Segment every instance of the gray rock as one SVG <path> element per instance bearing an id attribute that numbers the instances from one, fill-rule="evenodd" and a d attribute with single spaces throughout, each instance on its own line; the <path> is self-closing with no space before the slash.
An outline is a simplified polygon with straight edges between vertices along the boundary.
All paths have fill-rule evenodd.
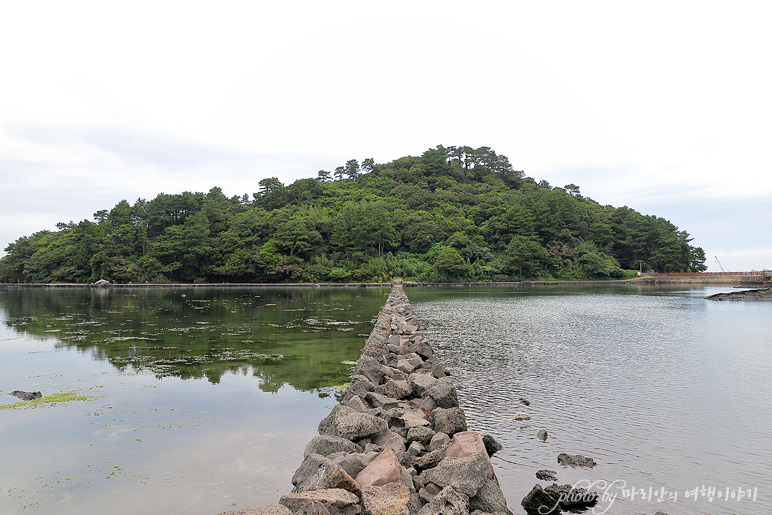
<path id="1" fill-rule="evenodd" d="M 412 465 L 419 471 L 434 467 L 438 464 L 445 458 L 445 453 L 451 444 L 450 440 L 436 449 L 420 457 L 413 458 Z"/>
<path id="2" fill-rule="evenodd" d="M 433 398 L 429 397 L 425 397 L 419 400 L 416 400 L 415 405 L 420 408 L 424 409 L 430 413 L 437 408 L 437 405 Z"/>
<path id="3" fill-rule="evenodd" d="M 341 400 L 341 403 L 359 412 L 365 412 L 369 410 L 370 406 L 358 395 L 353 395 L 345 400 Z"/>
<path id="4" fill-rule="evenodd" d="M 475 496 L 469 498 L 469 504 L 470 510 L 479 510 L 488 513 L 508 512 L 507 503 L 503 493 L 497 481 L 489 478 Z"/>
<path id="5" fill-rule="evenodd" d="M 327 455 L 327 458 L 342 468 L 353 478 L 378 456 L 379 452 L 361 453 L 354 453 L 338 452 Z"/>
<path id="6" fill-rule="evenodd" d="M 291 515 L 290 511 L 287 507 L 277 504 L 272 505 L 252 507 L 240 510 L 232 510 L 220 513 L 219 515 Z"/>
<path id="7" fill-rule="evenodd" d="M 372 392 L 367 393 L 365 398 L 368 403 L 373 406 L 383 408 L 384 410 L 388 410 L 399 406 L 399 402 L 398 400 L 379 393 Z"/>
<path id="8" fill-rule="evenodd" d="M 449 486 L 444 488 L 435 496 L 433 500 L 421 508 L 417 515 L 469 515 L 469 499 L 467 495 L 457 491 L 452 487 Z"/>
<path id="9" fill-rule="evenodd" d="M 375 436 L 373 440 L 374 444 L 385 447 L 389 447 L 396 453 L 405 451 L 407 441 L 392 430 L 388 429 L 387 430 Z"/>
<path id="10" fill-rule="evenodd" d="M 529 515 L 536 514 L 541 515 L 556 514 L 560 513 L 559 499 L 543 489 L 540 485 L 536 484 L 528 494 L 521 500 L 521 505 Z"/>
<path id="11" fill-rule="evenodd" d="M 374 391 L 375 387 L 367 377 L 362 375 L 354 375 L 352 378 L 351 383 L 345 391 L 342 399 L 347 401 L 353 397 L 358 396 L 364 399 L 368 392 Z"/>
<path id="12" fill-rule="evenodd" d="M 408 375 L 402 371 L 396 368 L 387 367 L 387 375 L 386 377 L 394 380 L 401 381 L 407 383 Z"/>
<path id="13" fill-rule="evenodd" d="M 425 360 L 433 357 L 433 352 L 426 340 L 422 338 L 409 346 L 409 350 L 417 354 Z"/>
<path id="14" fill-rule="evenodd" d="M 400 356 L 410 353 L 408 347 L 400 346 L 397 344 L 391 344 L 391 343 L 387 345 L 387 350 L 389 354 Z"/>
<path id="15" fill-rule="evenodd" d="M 467 425 L 464 413 L 461 409 L 457 407 L 451 408 L 437 408 L 431 413 L 434 417 L 434 430 L 439 433 L 444 433 L 451 436 L 458 432 L 465 431 L 467 430 Z"/>
<path id="16" fill-rule="evenodd" d="M 431 365 L 431 372 L 434 377 L 439 379 L 450 375 L 447 369 L 439 362 L 436 362 Z"/>
<path id="17" fill-rule="evenodd" d="M 10 394 L 24 401 L 29 401 L 37 399 L 42 398 L 42 394 L 40 391 L 36 392 L 30 392 L 15 390 L 10 393 Z"/>
<path id="18" fill-rule="evenodd" d="M 406 381 L 390 379 L 383 384 L 376 387 L 375 392 L 394 399 L 403 399 L 409 396 L 413 391 Z"/>
<path id="19" fill-rule="evenodd" d="M 261 506 L 247 508 L 240 510 L 231 510 L 220 513 L 219 515 L 291 515 L 290 510 L 285 506 L 278 504 Z"/>
<path id="20" fill-rule="evenodd" d="M 413 441 L 410 445 L 407 452 L 413 456 L 420 456 L 426 452 L 426 448 L 418 441 Z"/>
<path id="21" fill-rule="evenodd" d="M 378 385 L 383 377 L 386 375 L 383 365 L 374 357 L 363 355 L 355 367 L 353 371 L 352 375 L 365 375 L 373 385 Z"/>
<path id="22" fill-rule="evenodd" d="M 418 354 L 414 353 L 408 353 L 403 356 L 403 358 L 409 362 L 415 368 L 416 368 L 420 366 L 424 363 L 424 361 Z"/>
<path id="23" fill-rule="evenodd" d="M 319 423 L 318 430 L 321 435 L 337 436 L 351 440 L 356 440 L 380 433 L 387 429 L 387 425 L 385 420 L 365 413 L 361 413 L 342 405 L 338 404 L 333 409 L 329 415 Z"/>
<path id="24" fill-rule="evenodd" d="M 416 489 L 413 480 L 413 476 L 409 470 L 403 466 L 402 471 L 402 475 L 401 482 L 402 486 L 408 489 L 411 494 L 416 493 Z"/>
<path id="25" fill-rule="evenodd" d="M 437 384 L 424 392 L 424 396 L 431 397 L 439 408 L 449 408 L 458 407 L 457 393 L 454 386 L 448 381 L 443 380 L 447 378 L 439 379 Z"/>
<path id="26" fill-rule="evenodd" d="M 491 435 L 487 434 L 482 437 L 482 438 L 486 451 L 489 457 L 491 457 L 497 452 L 503 449 L 503 448 Z"/>
<path id="27" fill-rule="evenodd" d="M 548 437 L 549 436 L 547 431 L 545 429 L 541 429 L 537 434 L 537 437 L 543 441 L 546 441 Z"/>
<path id="28" fill-rule="evenodd" d="M 560 465 L 573 467 L 574 468 L 578 467 L 589 468 L 595 467 L 597 464 L 593 458 L 587 457 L 580 455 L 569 455 L 565 453 L 560 453 L 557 458 L 557 460 Z"/>
<path id="29" fill-rule="evenodd" d="M 409 429 L 407 433 L 407 441 L 412 442 L 417 441 L 424 445 L 428 444 L 431 440 L 435 433 L 430 427 L 424 426 L 417 426 Z"/>
<path id="30" fill-rule="evenodd" d="M 599 496 L 596 492 L 587 490 L 583 488 L 573 488 L 570 484 L 562 485 L 552 484 L 543 489 L 552 496 L 557 498 L 561 508 L 567 511 L 592 506 L 596 504 Z"/>
<path id="31" fill-rule="evenodd" d="M 438 381 L 435 377 L 427 373 L 411 373 L 408 379 L 410 386 L 417 396 L 423 396 L 426 391 L 437 385 Z"/>
<path id="32" fill-rule="evenodd" d="M 361 490 L 362 496 L 362 503 L 365 515 L 403 514 L 407 515 L 411 513 L 410 504 L 410 491 L 399 483 L 390 483 L 379 486 L 363 486 Z"/>
<path id="33" fill-rule="evenodd" d="M 432 438 L 430 442 L 428 448 L 430 452 L 435 450 L 444 444 L 450 441 L 450 437 L 446 433 L 438 432 Z"/>
<path id="34" fill-rule="evenodd" d="M 422 410 L 414 410 L 410 409 L 405 411 L 401 418 L 404 426 L 408 429 L 415 427 L 423 426 L 430 427 L 431 425 L 427 417 Z"/>
<path id="35" fill-rule="evenodd" d="M 523 405 L 528 406 L 530 406 L 531 402 L 526 399 L 522 397 L 521 396 L 519 400 Z"/>
<path id="36" fill-rule="evenodd" d="M 302 507 L 295 515 L 330 515 L 329 511 L 322 502 L 314 501 Z"/>
<path id="37" fill-rule="evenodd" d="M 351 476 L 342 468 L 327 458 L 318 454 L 312 454 L 306 457 L 293 476 L 291 481 L 298 493 L 314 490 L 334 488 L 338 488 L 353 492 L 358 492 L 359 488 L 357 484 Z"/>
<path id="38" fill-rule="evenodd" d="M 557 472 L 551 470 L 543 469 L 536 472 L 536 478 L 543 481 L 557 481 Z"/>
<path id="39" fill-rule="evenodd" d="M 427 482 L 432 482 L 441 487 L 451 486 L 457 491 L 469 497 L 475 496 L 485 483 L 487 479 L 487 475 L 490 464 L 487 457 L 477 454 L 472 456 L 462 457 L 446 457 L 435 467 L 421 473 Z"/>
<path id="40" fill-rule="evenodd" d="M 323 456 L 327 456 L 333 453 L 341 452 L 354 453 L 361 452 L 362 448 L 347 439 L 336 436 L 324 435 L 320 435 L 313 438 L 306 446 L 304 450 L 303 457 L 305 458 L 314 453 L 319 454 Z"/>
<path id="41" fill-rule="evenodd" d="M 431 502 L 442 489 L 434 483 L 428 483 L 419 490 L 419 494 L 420 498 L 427 502 Z"/>
<path id="42" fill-rule="evenodd" d="M 358 497 L 352 493 L 342 489 L 325 489 L 323 490 L 316 490 L 299 493 L 292 493 L 282 496 L 279 501 L 280 504 L 286 507 L 293 513 L 297 513 L 302 510 L 307 509 L 310 504 L 316 502 L 320 503 L 329 511 L 330 515 L 357 515 L 361 513 L 360 502 Z"/>
<path id="43" fill-rule="evenodd" d="M 416 368 L 411 362 L 406 359 L 399 359 L 396 363 L 395 367 L 403 372 L 407 374 L 411 374 L 414 370 Z"/>
<path id="44" fill-rule="evenodd" d="M 373 443 L 366 443 L 364 448 L 364 452 L 367 453 L 371 453 L 376 452 L 374 453 L 379 454 L 385 450 L 386 446 L 377 445 Z"/>

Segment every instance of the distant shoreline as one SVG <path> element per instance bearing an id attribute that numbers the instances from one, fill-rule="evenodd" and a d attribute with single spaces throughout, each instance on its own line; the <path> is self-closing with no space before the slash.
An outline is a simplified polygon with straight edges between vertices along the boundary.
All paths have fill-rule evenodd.
<path id="1" fill-rule="evenodd" d="M 436 282 L 417 282 L 405 281 L 401 283 L 406 287 L 524 287 L 547 286 L 610 286 L 625 285 L 642 286 L 666 284 L 671 285 L 691 285 L 741 286 L 746 284 L 750 287 L 765 284 L 762 276 L 723 276 L 677 277 L 653 276 L 633 279 L 613 280 L 557 281 L 469 282 L 440 283 Z M 375 287 L 388 288 L 392 287 L 393 283 L 374 283 L 359 282 L 355 283 L 145 283 L 123 284 L 37 283 L 0 283 L 0 289 L 53 288 L 91 288 L 98 289 L 121 288 L 150 288 L 157 289 L 180 288 L 343 288 L 371 288 Z"/>

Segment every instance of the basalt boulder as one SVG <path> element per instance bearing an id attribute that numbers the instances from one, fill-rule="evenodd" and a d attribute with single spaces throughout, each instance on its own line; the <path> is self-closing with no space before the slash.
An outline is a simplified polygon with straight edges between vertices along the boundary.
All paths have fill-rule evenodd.
<path id="1" fill-rule="evenodd" d="M 310 454 L 296 471 L 291 480 L 296 492 L 303 492 L 323 489 L 338 488 L 357 493 L 360 489 L 354 480 L 344 469 L 337 465 L 329 459 L 319 454 Z"/>
<path id="2" fill-rule="evenodd" d="M 352 441 L 381 433 L 387 429 L 387 425 L 384 419 L 365 413 L 358 412 L 351 408 L 338 404 L 333 409 L 329 415 L 319 423 L 318 428 L 320 435 L 338 436 Z"/>
<path id="3" fill-rule="evenodd" d="M 342 438 L 337 436 L 325 435 L 320 435 L 313 438 L 306 446 L 304 450 L 304 458 L 315 453 L 324 456 L 339 452 L 356 453 L 361 452 L 362 448 L 346 438 Z"/>
<path id="4" fill-rule="evenodd" d="M 434 483 L 441 487 L 452 486 L 454 490 L 470 497 L 476 495 L 486 482 L 490 463 L 486 457 L 477 454 L 472 456 L 462 457 L 446 457 L 435 467 L 421 473 L 425 481 Z"/>
<path id="5" fill-rule="evenodd" d="M 320 503 L 332 515 L 358 515 L 361 513 L 360 500 L 356 495 L 348 491 L 341 489 L 323 489 L 297 493 L 286 494 L 280 498 L 278 503 L 288 508 L 292 513 L 297 513 L 308 509 L 312 503 Z"/>

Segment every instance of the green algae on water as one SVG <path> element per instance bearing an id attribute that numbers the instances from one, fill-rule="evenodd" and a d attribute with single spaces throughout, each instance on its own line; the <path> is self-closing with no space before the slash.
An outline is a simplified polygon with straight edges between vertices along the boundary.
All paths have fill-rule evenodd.
<path id="1" fill-rule="evenodd" d="M 66 403 L 77 401 L 92 401 L 97 399 L 99 397 L 93 396 L 80 395 L 76 392 L 66 392 L 53 394 L 37 399 L 19 402 L 12 404 L 0 406 L 0 410 L 21 409 L 29 409 L 41 407 L 51 407 L 60 405 Z"/>

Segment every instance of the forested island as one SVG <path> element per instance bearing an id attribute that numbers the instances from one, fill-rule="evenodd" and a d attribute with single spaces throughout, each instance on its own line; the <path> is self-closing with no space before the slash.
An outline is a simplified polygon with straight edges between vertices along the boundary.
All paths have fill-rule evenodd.
<path id="1" fill-rule="evenodd" d="M 664 218 L 642 214 L 630 208 L 603 205 L 581 195 L 578 185 L 555 187 L 514 170 L 508 158 L 487 147 L 435 147 L 416 157 L 403 157 L 384 164 L 352 159 L 333 171 L 320 170 L 315 178 L 300 179 L 286 186 L 276 177 L 260 180 L 255 194 L 227 197 L 218 186 L 207 192 L 160 193 L 152 200 L 121 201 L 111 209 L 98 211 L 91 220 L 56 224 L 58 231 L 40 231 L 11 243 L 0 261 L 0 282 L 25 283 L 91 283 L 101 279 L 119 283 L 326 282 L 383 282 L 396 278 L 435 282 L 474 281 L 622 279 L 642 267 L 660 272 L 693 272 L 706 270 L 704 250 L 690 245 L 690 235 Z"/>

